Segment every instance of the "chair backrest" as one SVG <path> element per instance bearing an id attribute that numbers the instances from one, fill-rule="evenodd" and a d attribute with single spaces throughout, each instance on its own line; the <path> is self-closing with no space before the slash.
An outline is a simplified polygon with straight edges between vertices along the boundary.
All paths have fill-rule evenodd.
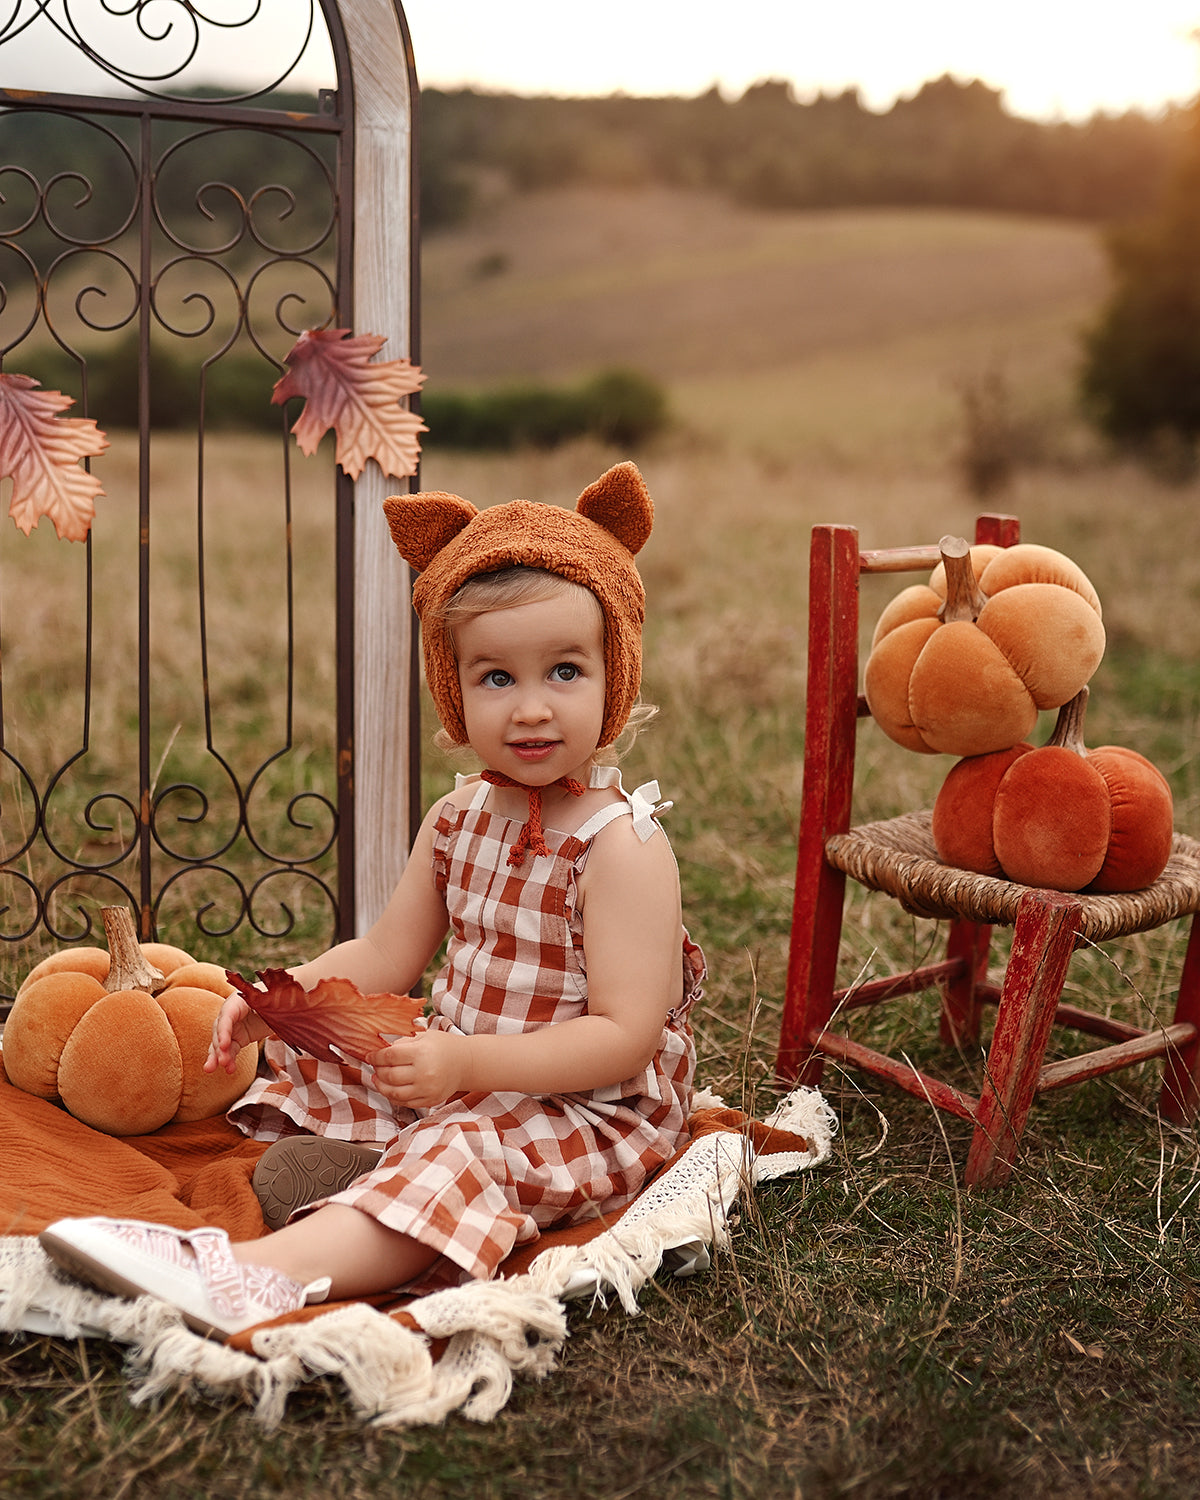
<path id="1" fill-rule="evenodd" d="M 847 525 L 819 525 L 813 528 L 810 553 L 806 708 L 803 783 L 793 913 L 793 931 L 797 930 L 796 912 L 817 910 L 820 914 L 809 945 L 792 941 L 787 981 L 788 1009 L 798 987 L 822 982 L 832 985 L 838 954 L 844 874 L 824 860 L 826 840 L 851 826 L 858 720 L 871 715 L 860 689 L 860 580 L 863 575 L 931 571 L 942 559 L 937 543 L 873 551 L 860 551 L 858 529 Z M 1010 547 L 1021 539 L 1018 517 L 985 512 L 976 519 L 974 542 Z"/>

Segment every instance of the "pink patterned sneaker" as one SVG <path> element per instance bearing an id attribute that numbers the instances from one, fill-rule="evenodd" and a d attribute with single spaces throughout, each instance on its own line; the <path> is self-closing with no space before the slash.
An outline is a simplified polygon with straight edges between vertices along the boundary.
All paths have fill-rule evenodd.
<path id="1" fill-rule="evenodd" d="M 330 1285 L 328 1277 L 304 1287 L 276 1268 L 235 1261 L 226 1231 L 215 1228 L 184 1230 L 138 1221 L 96 1217 L 56 1221 L 38 1236 L 43 1250 L 63 1269 L 103 1291 L 128 1298 L 152 1296 L 177 1308 L 192 1330 L 221 1340 L 256 1324 L 326 1299 Z"/>

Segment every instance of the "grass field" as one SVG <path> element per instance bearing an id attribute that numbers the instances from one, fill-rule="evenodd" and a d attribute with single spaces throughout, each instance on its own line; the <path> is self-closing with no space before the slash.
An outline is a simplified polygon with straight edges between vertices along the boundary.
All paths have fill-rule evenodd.
<path id="1" fill-rule="evenodd" d="M 1195 624 L 1200 585 L 1200 486 L 1170 487 L 1099 452 L 1070 409 L 1075 332 L 1099 296 L 1101 259 L 1086 228 L 945 215 L 861 214 L 741 218 L 707 203 L 652 197 L 528 202 L 428 251 L 425 362 L 433 380 L 576 374 L 619 356 L 669 382 L 680 427 L 647 451 L 621 456 L 590 446 L 488 459 L 429 450 L 422 483 L 482 501 L 523 496 L 568 502 L 616 456 L 636 458 L 656 499 L 656 530 L 642 557 L 649 598 L 645 694 L 662 712 L 628 757 L 627 783 L 657 776 L 676 806 L 667 820 L 682 870 L 688 923 L 708 954 L 711 978 L 696 1023 L 700 1081 L 758 1113 L 770 1108 L 801 782 L 806 535 L 814 521 L 852 522 L 871 548 L 969 530 L 977 506 L 960 481 L 961 381 L 1001 368 L 1018 417 L 1038 439 L 993 507 L 1020 513 L 1027 538 L 1066 550 L 1089 572 L 1104 602 L 1110 649 L 1093 685 L 1089 740 L 1134 745 L 1170 775 L 1181 828 L 1200 829 L 1200 691 Z M 1200 1353 L 1191 1322 L 1200 1276 L 1195 1219 L 1200 1167 L 1196 1138 L 1156 1117 L 1157 1070 L 1152 1066 L 1052 1096 L 1036 1107 L 1012 1185 L 985 1197 L 957 1190 L 967 1133 L 916 1102 L 830 1068 L 824 1087 L 842 1122 L 834 1160 L 814 1175 L 764 1186 L 707 1276 L 647 1290 L 642 1317 L 575 1309 L 561 1369 L 543 1384 L 521 1386 L 494 1424 L 378 1434 L 351 1423 L 334 1388 L 315 1384 L 266 1435 L 244 1410 L 173 1401 L 152 1412 L 129 1409 L 119 1351 L 34 1339 L 0 1349 L 4 1492 L 22 1496 L 319 1497 L 673 1497 L 956 1500 L 974 1496 L 1187 1497 L 1200 1490 Z M 1072 991 L 1123 1016 L 1163 1015 L 1179 939 L 1155 934 L 1117 955 L 1081 954 Z M 853 897 L 844 958 L 848 975 L 929 951 L 939 934 L 885 904 Z M 906 754 L 865 729 L 862 756 L 867 811 L 894 811 L 929 801 L 948 762 Z M 969 1078 L 974 1061 L 939 1058 L 929 1005 L 914 1003 L 885 1024 L 894 1044 Z M 863 597 L 868 620 L 892 592 L 886 581 Z M 431 751 L 425 770 L 430 796 L 448 773 Z M 741 354 L 758 320 L 761 361 Z"/>

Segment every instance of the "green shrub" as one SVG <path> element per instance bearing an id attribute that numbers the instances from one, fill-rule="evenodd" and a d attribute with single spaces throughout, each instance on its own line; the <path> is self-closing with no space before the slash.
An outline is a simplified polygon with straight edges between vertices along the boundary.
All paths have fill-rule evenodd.
<path id="1" fill-rule="evenodd" d="M 431 440 L 447 446 L 471 449 L 513 449 L 525 447 L 551 448 L 587 431 L 587 420 L 581 405 L 572 393 L 533 384 L 516 384 L 477 394 L 424 392 L 421 413 L 430 429 Z"/>
<path id="2" fill-rule="evenodd" d="M 283 373 L 258 354 L 235 352 L 224 356 L 208 369 L 206 378 L 205 401 L 206 423 L 212 427 L 241 428 L 278 432 L 281 419 L 280 408 L 271 404 L 271 396 L 275 384 Z M 289 407 L 289 423 L 295 420 L 299 408 Z"/>
<path id="3" fill-rule="evenodd" d="M 584 386 L 582 396 L 589 415 L 590 432 L 612 446 L 632 446 L 663 431 L 670 421 L 666 392 L 649 377 L 637 371 L 619 369 L 602 372 Z"/>
<path id="4" fill-rule="evenodd" d="M 282 414 L 269 400 L 280 372 L 258 354 L 234 350 L 213 362 L 204 373 L 204 415 L 206 427 L 278 431 Z M 128 334 L 115 342 L 100 344 L 86 358 L 87 412 L 105 431 L 138 426 L 139 350 L 136 334 Z M 151 342 L 149 387 L 151 427 L 161 431 L 195 427 L 200 407 L 201 363 L 185 360 L 159 342 Z M 45 389 L 59 389 L 79 403 L 71 415 L 83 414 L 84 364 L 54 344 L 34 352 L 10 354 L 6 368 L 36 378 Z"/>
<path id="5" fill-rule="evenodd" d="M 594 437 L 611 446 L 629 447 L 661 433 L 670 421 L 666 393 L 653 379 L 635 370 L 606 370 L 578 386 L 556 387 L 534 382 L 510 384 L 479 392 L 424 391 L 422 398 L 422 416 L 429 428 L 427 445 L 476 450 L 513 450 L 525 447 L 549 449 L 581 437 Z"/>
<path id="6" fill-rule="evenodd" d="M 427 443 L 443 447 L 488 451 L 516 450 L 525 447 L 549 449 L 582 437 L 591 437 L 611 446 L 629 448 L 662 432 L 670 421 L 666 392 L 651 377 L 630 369 L 609 369 L 575 386 L 554 386 L 537 382 L 510 383 L 480 392 L 425 391 L 421 413 L 430 430 Z M 204 382 L 204 420 L 207 429 L 232 428 L 278 431 L 283 415 L 269 400 L 279 372 L 257 353 L 232 350 L 207 367 Z M 134 334 L 91 351 L 86 364 L 88 413 L 106 430 L 138 426 L 138 343 Z M 154 342 L 151 349 L 150 422 L 157 431 L 195 427 L 200 406 L 200 365 L 182 360 L 173 350 Z M 8 369 L 33 376 L 47 389 L 59 389 L 80 403 L 72 415 L 82 415 L 83 368 L 77 359 L 54 345 L 24 356 L 9 357 Z"/>

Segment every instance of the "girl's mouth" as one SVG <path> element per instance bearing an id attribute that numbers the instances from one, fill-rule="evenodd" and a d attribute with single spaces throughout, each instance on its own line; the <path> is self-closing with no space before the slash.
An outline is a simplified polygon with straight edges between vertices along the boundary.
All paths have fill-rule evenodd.
<path id="1" fill-rule="evenodd" d="M 545 740 L 531 740 L 510 743 L 508 748 L 520 759 L 531 762 L 540 760 L 545 758 L 555 750 L 557 742 Z"/>

